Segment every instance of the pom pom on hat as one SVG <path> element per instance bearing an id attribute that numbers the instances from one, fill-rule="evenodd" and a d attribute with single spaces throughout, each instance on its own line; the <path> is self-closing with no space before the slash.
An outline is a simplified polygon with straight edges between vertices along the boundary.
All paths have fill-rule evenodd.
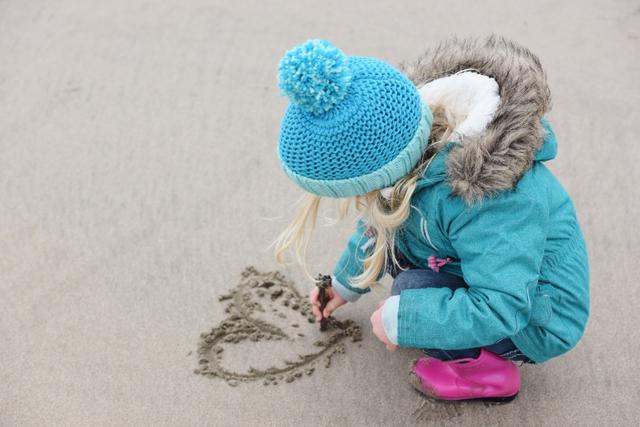
<path id="1" fill-rule="evenodd" d="M 325 40 L 309 40 L 287 52 L 280 62 L 279 67 L 279 86 L 292 103 L 296 104 L 315 115 L 319 115 L 329 111 L 346 96 L 352 76 L 348 64 L 348 59 L 342 51 Z"/>

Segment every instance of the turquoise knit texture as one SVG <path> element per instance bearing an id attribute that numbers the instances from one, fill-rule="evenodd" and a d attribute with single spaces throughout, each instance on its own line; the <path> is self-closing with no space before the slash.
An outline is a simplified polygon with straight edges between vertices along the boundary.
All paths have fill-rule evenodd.
<path id="1" fill-rule="evenodd" d="M 424 105 L 422 118 L 414 136 L 398 156 L 380 168 L 370 173 L 345 179 L 324 180 L 307 178 L 294 172 L 284 165 L 285 172 L 293 181 L 306 190 L 320 196 L 338 198 L 359 195 L 378 189 L 390 186 L 400 178 L 408 174 L 419 161 L 425 149 L 432 122 L 432 116 L 430 110 Z"/>
<path id="2" fill-rule="evenodd" d="M 428 108 L 422 105 L 417 89 L 404 75 L 390 65 L 374 58 L 347 56 L 325 41 L 311 40 L 287 52 L 280 64 L 279 85 L 291 101 L 282 121 L 278 153 L 284 170 L 290 178 L 305 190 L 321 196 L 334 197 L 346 197 L 362 194 L 391 185 L 411 171 L 423 153 L 430 130 L 432 117 Z"/>

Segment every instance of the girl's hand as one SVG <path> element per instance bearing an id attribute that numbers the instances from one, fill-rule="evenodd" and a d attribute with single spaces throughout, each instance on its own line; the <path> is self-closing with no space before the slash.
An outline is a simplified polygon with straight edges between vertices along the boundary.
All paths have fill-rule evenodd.
<path id="1" fill-rule="evenodd" d="M 392 352 L 397 350 L 398 346 L 389 341 L 383 326 L 382 313 L 383 307 L 385 300 L 384 300 L 379 303 L 377 310 L 372 314 L 370 319 L 374 335 L 385 345 L 388 351 Z"/>
<path id="2" fill-rule="evenodd" d="M 320 322 L 323 317 L 327 318 L 339 307 L 345 304 L 347 301 L 342 298 L 334 289 L 330 287 L 325 290 L 327 299 L 327 303 L 322 314 L 320 310 L 319 291 L 319 287 L 315 287 L 310 291 L 309 300 L 312 306 L 312 311 L 316 318 L 316 322 Z"/>

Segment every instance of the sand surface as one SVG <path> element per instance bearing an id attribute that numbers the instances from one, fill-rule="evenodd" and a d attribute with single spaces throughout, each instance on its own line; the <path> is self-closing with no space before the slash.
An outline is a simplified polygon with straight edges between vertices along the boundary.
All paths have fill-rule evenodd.
<path id="1" fill-rule="evenodd" d="M 633 425 L 640 415 L 639 325 L 640 195 L 640 78 L 640 5 L 637 1 L 505 2 L 387 2 L 355 1 L 67 0 L 1 0 L 0 13 L 0 426 L 129 425 L 201 426 L 206 425 Z M 230 388 L 225 381 L 195 374 L 199 337 L 229 316 L 218 298 L 237 285 L 247 264 L 268 272 L 277 268 L 267 247 L 285 223 L 299 192 L 280 171 L 275 151 L 280 119 L 286 103 L 276 89 L 276 65 L 284 50 L 310 37 L 325 37 L 351 54 L 372 55 L 394 63 L 414 58 L 426 47 L 449 34 L 481 35 L 494 31 L 516 39 L 538 53 L 547 71 L 555 103 L 550 118 L 560 142 L 559 157 L 551 166 L 575 200 L 589 246 L 592 278 L 592 315 L 585 338 L 573 352 L 541 366 L 523 366 L 523 389 L 515 403 L 501 406 L 438 404 L 424 400 L 407 384 L 406 367 L 417 352 L 405 349 L 390 355 L 372 335 L 368 319 L 383 291 L 343 308 L 341 316 L 362 325 L 363 341 L 335 357 L 330 368 L 271 386 L 249 381 Z M 346 223 L 319 231 L 310 255 L 312 274 L 330 271 L 353 227 Z M 283 347 L 265 343 L 259 349 L 246 343 L 246 352 L 272 367 Z M 281 269 L 304 294 L 313 286 L 297 268 Z"/>

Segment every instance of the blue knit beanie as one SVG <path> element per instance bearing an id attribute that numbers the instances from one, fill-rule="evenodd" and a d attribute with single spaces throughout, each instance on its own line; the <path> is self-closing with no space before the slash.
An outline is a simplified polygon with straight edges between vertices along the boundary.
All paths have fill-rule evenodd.
<path id="1" fill-rule="evenodd" d="M 398 70 L 379 60 L 367 57 L 348 56 L 325 40 L 310 40 L 287 52 L 279 63 L 279 86 L 290 101 L 282 122 L 278 153 L 286 174 L 304 190 L 321 196 L 344 197 L 360 195 L 389 186 L 410 172 L 419 161 L 426 146 L 431 127 L 432 117 L 430 110 L 422 104 L 416 87 Z"/>

